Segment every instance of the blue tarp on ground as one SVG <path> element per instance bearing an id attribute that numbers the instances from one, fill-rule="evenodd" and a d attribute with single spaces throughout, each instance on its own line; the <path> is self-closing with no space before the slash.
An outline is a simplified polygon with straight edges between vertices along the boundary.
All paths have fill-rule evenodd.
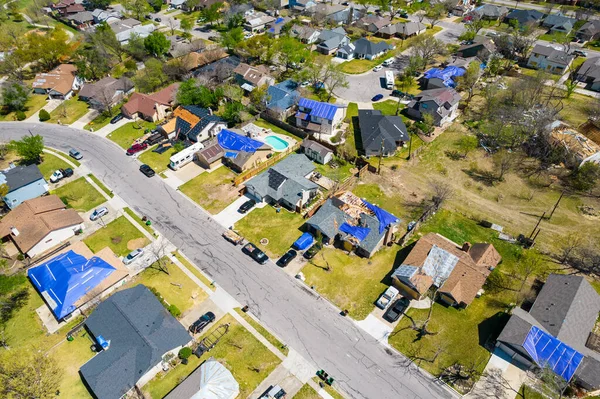
<path id="1" fill-rule="evenodd" d="M 425 72 L 424 78 L 429 79 L 436 78 L 441 79 L 446 87 L 456 87 L 456 82 L 452 79 L 459 76 L 463 76 L 466 72 L 464 68 L 459 67 L 455 66 L 449 66 L 442 70 L 437 68 L 433 68 Z"/>
<path id="2" fill-rule="evenodd" d="M 379 222 L 379 234 L 382 234 L 387 227 L 392 224 L 398 223 L 399 219 L 394 215 L 370 203 L 363 199 L 362 198 L 363 203 L 372 211 L 376 214 L 375 215 Z"/>
<path id="3" fill-rule="evenodd" d="M 219 145 L 226 150 L 241 151 L 249 152 L 254 153 L 256 150 L 264 145 L 262 142 L 249 138 L 228 130 L 224 128 L 217 136 Z"/>
<path id="4" fill-rule="evenodd" d="M 525 340 L 523 346 L 534 361 L 541 367 L 550 367 L 552 371 L 566 380 L 567 382 L 571 380 L 577 368 L 583 359 L 583 355 L 556 338 L 533 325 Z"/>
<path id="5" fill-rule="evenodd" d="M 294 242 L 293 247 L 299 250 L 303 250 L 309 247 L 313 242 L 313 238 L 311 234 L 307 232 L 306 232 L 301 235 L 299 239 L 298 239 Z"/>
<path id="6" fill-rule="evenodd" d="M 28 276 L 36 288 L 48 304 L 52 311 L 59 320 L 71 313 L 76 309 L 75 303 L 86 294 L 97 286 L 116 269 L 105 261 L 97 257 L 90 258 L 89 260 L 71 250 L 53 258 L 47 262 L 28 270 Z"/>
<path id="7" fill-rule="evenodd" d="M 339 230 L 343 232 L 353 236 L 359 240 L 359 242 L 365 239 L 368 235 L 370 231 L 370 228 L 365 227 L 353 226 L 345 222 L 341 225 L 340 224 Z"/>

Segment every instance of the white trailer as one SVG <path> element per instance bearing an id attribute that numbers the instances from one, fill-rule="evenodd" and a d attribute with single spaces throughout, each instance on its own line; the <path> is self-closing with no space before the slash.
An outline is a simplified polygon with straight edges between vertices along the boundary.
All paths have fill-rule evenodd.
<path id="1" fill-rule="evenodd" d="M 385 74 L 386 85 L 387 89 L 392 90 L 394 89 L 395 82 L 394 75 L 393 71 L 386 71 Z"/>
<path id="2" fill-rule="evenodd" d="M 174 170 L 177 170 L 194 160 L 195 153 L 204 148 L 203 144 L 198 142 L 186 148 L 170 157 L 170 162 L 169 167 Z"/>

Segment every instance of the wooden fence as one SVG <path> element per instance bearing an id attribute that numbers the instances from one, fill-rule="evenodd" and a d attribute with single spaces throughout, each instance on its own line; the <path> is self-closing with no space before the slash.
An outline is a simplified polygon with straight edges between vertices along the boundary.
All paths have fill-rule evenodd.
<path id="1" fill-rule="evenodd" d="M 282 129 L 287 131 L 292 134 L 299 137 L 299 138 L 304 139 L 308 137 L 309 133 L 303 130 L 293 126 L 276 118 L 274 118 L 264 111 L 262 114 L 261 112 L 261 117 L 268 122 Z"/>
<path id="2" fill-rule="evenodd" d="M 290 153 L 296 151 L 299 147 L 301 143 L 297 142 L 292 146 L 288 147 L 286 151 L 278 153 L 266 161 L 251 169 L 242 173 L 234 178 L 234 185 L 237 186 L 255 176 L 273 165 L 286 156 Z"/>

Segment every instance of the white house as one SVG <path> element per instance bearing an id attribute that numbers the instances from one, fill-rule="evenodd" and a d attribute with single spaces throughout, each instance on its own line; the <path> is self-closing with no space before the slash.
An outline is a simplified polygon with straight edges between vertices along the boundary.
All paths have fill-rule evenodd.
<path id="1" fill-rule="evenodd" d="M 346 113 L 346 108 L 333 104 L 325 103 L 305 98 L 300 98 L 298 105 L 298 111 L 296 114 L 296 126 L 303 129 L 322 134 L 329 135 L 333 134 L 336 129 L 341 125 Z"/>
<path id="2" fill-rule="evenodd" d="M 574 59 L 574 56 L 567 53 L 564 49 L 547 45 L 536 44 L 532 51 L 527 63 L 527 66 L 538 69 L 542 69 L 548 72 L 562 75 L 567 69 Z"/>
<path id="3" fill-rule="evenodd" d="M 61 64 L 50 72 L 44 73 L 40 73 L 36 75 L 32 84 L 33 92 L 37 94 L 46 94 L 52 99 L 59 99 L 64 100 L 68 99 L 82 86 L 83 82 L 77 75 L 77 66 L 70 64 Z"/>

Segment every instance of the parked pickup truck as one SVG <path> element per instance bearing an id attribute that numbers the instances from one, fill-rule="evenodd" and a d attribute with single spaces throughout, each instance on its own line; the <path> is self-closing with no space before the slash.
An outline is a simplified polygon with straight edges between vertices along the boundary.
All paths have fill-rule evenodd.
<path id="1" fill-rule="evenodd" d="M 242 244 L 243 240 L 243 238 L 234 231 L 232 230 L 227 230 L 222 234 L 225 239 L 230 242 L 236 245 Z"/>

